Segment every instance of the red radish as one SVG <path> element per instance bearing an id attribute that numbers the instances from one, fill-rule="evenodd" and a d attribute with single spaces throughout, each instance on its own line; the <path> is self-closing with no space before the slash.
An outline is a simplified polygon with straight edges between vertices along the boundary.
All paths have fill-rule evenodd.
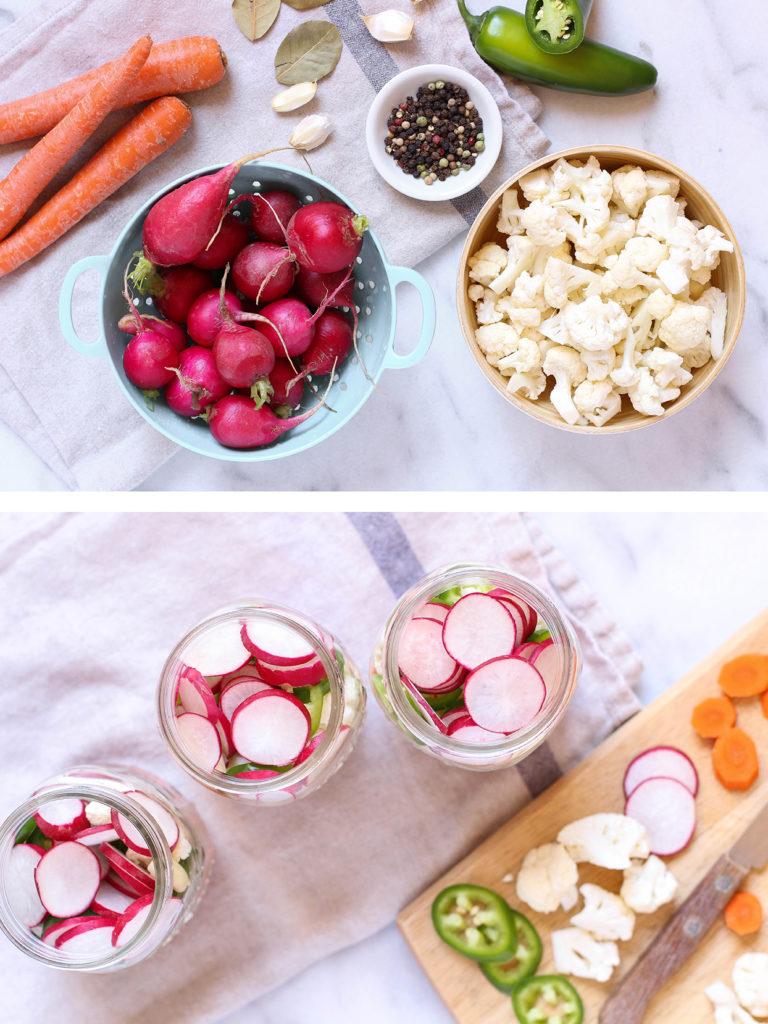
<path id="1" fill-rule="evenodd" d="M 403 685 L 417 705 L 419 710 L 422 714 L 440 733 L 444 735 L 448 733 L 448 727 L 434 709 L 429 704 L 422 694 L 406 676 L 401 676 L 401 680 Z"/>
<path id="2" fill-rule="evenodd" d="M 625 797 L 629 797 L 640 784 L 649 778 L 666 777 L 677 779 L 695 796 L 698 791 L 698 774 L 690 758 L 679 749 L 669 746 L 657 746 L 643 752 L 635 757 L 629 764 L 624 777 L 623 784 Z"/>
<path id="3" fill-rule="evenodd" d="M 95 848 L 94 853 L 99 861 L 101 876 L 102 882 L 110 872 L 110 864 L 101 852 L 100 848 Z M 105 841 L 114 841 L 114 839 L 108 839 Z M 91 845 L 87 842 L 82 845 Z"/>
<path id="4" fill-rule="evenodd" d="M 134 900 L 140 896 L 146 894 L 146 890 L 139 891 L 136 887 L 132 885 L 114 871 L 110 870 L 103 880 L 108 882 L 114 888 Z"/>
<path id="5" fill-rule="evenodd" d="M 494 596 L 497 601 L 499 601 L 512 618 L 515 624 L 517 642 L 520 643 L 528 634 L 528 619 L 527 612 L 524 612 L 521 607 L 517 602 L 510 599 L 506 599 L 490 594 L 487 596 Z"/>
<path id="6" fill-rule="evenodd" d="M 144 252 L 153 263 L 163 266 L 174 266 L 194 260 L 203 250 L 216 231 L 228 204 L 230 187 L 241 167 L 254 156 L 253 154 L 226 166 L 219 171 L 193 179 L 161 197 L 152 207 L 145 218 L 142 234 Z"/>
<path id="7" fill-rule="evenodd" d="M 530 661 L 532 656 L 539 647 L 540 645 L 534 642 L 525 642 L 516 648 L 513 652 L 514 656 Z"/>
<path id="8" fill-rule="evenodd" d="M 53 847 L 42 856 L 35 870 L 35 881 L 42 905 L 52 916 L 62 918 L 78 915 L 89 907 L 101 882 L 101 874 L 99 861 L 91 849 L 74 841 L 64 841 Z"/>
<path id="9" fill-rule="evenodd" d="M 464 705 L 458 707 L 449 711 L 442 715 L 442 720 L 444 725 L 449 726 L 458 719 L 468 717 L 468 714 Z"/>
<path id="10" fill-rule="evenodd" d="M 165 400 L 170 408 L 179 415 L 191 418 L 199 416 L 211 404 L 228 394 L 231 388 L 218 371 L 213 353 L 210 349 L 197 345 L 191 345 L 179 353 L 179 365 L 175 372 L 175 377 L 164 389 Z"/>
<path id="11" fill-rule="evenodd" d="M 217 336 L 223 325 L 223 320 L 220 305 L 220 289 L 216 288 L 207 291 L 198 296 L 191 306 L 187 319 L 187 329 L 191 338 L 198 344 L 208 348 L 212 347 Z M 224 302 L 229 315 L 233 317 L 244 310 L 242 302 L 234 292 L 226 290 L 224 294 Z"/>
<path id="12" fill-rule="evenodd" d="M 273 390 L 269 405 L 280 418 L 285 418 L 300 405 L 304 394 L 304 380 L 296 380 L 296 370 L 287 359 L 277 358 L 274 366 L 269 375 L 269 380 Z"/>
<path id="13" fill-rule="evenodd" d="M 161 804 L 153 798 L 139 790 L 127 791 L 126 795 L 130 797 L 148 812 L 160 829 L 169 847 L 173 850 L 179 838 L 179 829 L 175 817 Z M 144 856 L 150 856 L 150 850 L 146 843 L 145 835 L 124 815 L 113 808 L 111 813 L 113 826 L 127 847 Z"/>
<path id="14" fill-rule="evenodd" d="M 297 298 L 285 297 L 269 303 L 261 308 L 260 314 L 276 326 L 261 322 L 259 328 L 272 345 L 276 356 L 295 356 L 304 354 L 311 346 L 316 333 L 316 328 L 311 322 L 311 310 Z"/>
<path id="15" fill-rule="evenodd" d="M 448 735 L 457 741 L 471 745 L 502 742 L 502 737 L 497 733 L 491 732 L 482 728 L 475 723 L 469 715 L 454 720 L 448 728 Z"/>
<path id="16" fill-rule="evenodd" d="M 77 833 L 73 836 L 73 840 L 87 846 L 97 846 L 104 842 L 113 842 L 119 838 L 117 833 L 111 825 L 104 824 L 89 827 Z"/>
<path id="17" fill-rule="evenodd" d="M 234 388 L 250 389 L 251 397 L 256 401 L 263 403 L 270 393 L 268 389 L 269 383 L 267 378 L 275 363 L 275 352 L 265 333 L 255 329 L 233 323 L 225 323 L 217 335 L 212 349 L 217 369 L 226 382 Z"/>
<path id="18" fill-rule="evenodd" d="M 625 804 L 624 813 L 644 825 L 648 833 L 652 853 L 661 856 L 668 856 L 683 850 L 692 839 L 696 823 L 694 797 L 688 788 L 675 778 L 656 777 L 646 779 L 633 790 Z"/>
<path id="19" fill-rule="evenodd" d="M 443 625 L 443 642 L 448 653 L 458 662 L 471 670 L 494 658 L 510 655 L 517 643 L 517 628 L 511 615 L 503 603 L 483 593 L 470 593 L 459 599 L 450 610 Z"/>
<path id="20" fill-rule="evenodd" d="M 535 667 L 525 660 L 509 656 L 494 659 L 482 664 L 468 675 L 464 688 L 464 698 L 467 710 L 475 723 L 488 731 L 509 734 L 521 730 L 534 719 L 543 705 L 546 695 L 545 682 Z"/>
<path id="21" fill-rule="evenodd" d="M 9 855 L 4 875 L 4 880 L 9 904 L 12 911 L 21 923 L 30 929 L 36 926 L 46 917 L 46 910 L 41 902 L 36 885 L 35 874 L 39 861 L 45 852 L 43 848 L 33 844 L 17 844 L 12 849 Z"/>
<path id="22" fill-rule="evenodd" d="M 112 878 L 112 874 L 107 876 L 111 884 L 123 891 L 134 889 L 140 895 L 147 895 L 154 892 L 155 884 L 154 878 L 147 872 L 136 865 L 117 849 L 109 844 L 105 843 L 99 849 L 109 862 L 112 870 L 126 885 L 120 886 L 116 879 Z"/>
<path id="23" fill-rule="evenodd" d="M 267 769 L 254 769 L 236 773 L 236 778 L 254 780 L 261 780 L 269 778 L 279 777 L 281 773 L 275 770 Z"/>
<path id="24" fill-rule="evenodd" d="M 297 376 L 297 380 L 309 374 L 322 376 L 329 373 L 346 358 L 353 346 L 354 335 L 352 326 L 343 314 L 333 310 L 328 310 L 321 315 L 314 325 L 314 339 L 302 356 L 302 373 Z"/>
<path id="25" fill-rule="evenodd" d="M 211 711 L 216 712 L 218 709 L 215 698 L 204 676 L 196 669 L 190 666 L 186 666 L 180 675 L 177 686 L 176 696 L 180 701 L 185 711 L 208 717 Z"/>
<path id="26" fill-rule="evenodd" d="M 516 607 L 520 613 L 523 623 L 522 637 L 526 637 L 535 630 L 538 619 L 537 613 L 521 598 L 508 592 L 502 588 L 495 588 L 489 592 L 489 595 L 494 597 Z"/>
<path id="27" fill-rule="evenodd" d="M 181 324 L 149 315 L 133 316 L 135 315 L 127 314 L 118 321 L 118 328 L 126 333 L 134 335 L 142 331 L 150 330 L 165 336 L 170 340 L 179 354 L 188 346 L 189 340 L 185 331 Z"/>
<path id="28" fill-rule="evenodd" d="M 427 602 L 414 612 L 413 618 L 419 617 L 430 618 L 440 622 L 444 622 L 450 610 L 450 607 L 433 601 Z"/>
<path id="29" fill-rule="evenodd" d="M 254 694 L 246 699 L 235 711 L 232 721 L 232 736 L 234 747 L 240 755 L 255 763 L 279 766 L 291 764 L 299 756 L 309 737 L 311 723 L 309 714 L 301 701 L 284 691 L 272 690 Z"/>
<path id="30" fill-rule="evenodd" d="M 42 934 L 42 943 L 49 946 L 54 946 L 56 939 L 65 932 L 73 928 L 80 923 L 92 921 L 94 919 L 92 914 L 66 918 L 62 920 L 53 922 L 45 928 Z"/>
<path id="31" fill-rule="evenodd" d="M 281 419 L 268 407 L 254 408 L 254 403 L 252 399 L 243 395 L 230 395 L 221 399 L 209 409 L 208 420 L 214 438 L 226 447 L 241 449 L 265 446 L 274 442 L 284 433 L 304 422 L 319 410 L 321 403 L 302 414 Z"/>
<path id="32" fill-rule="evenodd" d="M 241 637 L 243 645 L 258 660 L 279 666 L 298 665 L 317 657 L 317 651 L 301 634 L 283 624 L 264 618 L 247 620 L 242 626 Z"/>
<path id="33" fill-rule="evenodd" d="M 319 731 L 310 739 L 296 759 L 295 766 L 299 765 L 308 759 L 313 754 L 320 744 L 324 736 L 324 731 Z M 342 726 L 342 731 L 348 727 Z"/>
<path id="34" fill-rule="evenodd" d="M 251 226 L 261 240 L 276 243 L 284 243 L 287 226 L 295 212 L 300 208 L 301 202 L 293 193 L 283 190 L 271 190 L 248 198 L 251 206 Z"/>
<path id="35" fill-rule="evenodd" d="M 82 921 L 70 929 L 59 932 L 53 943 L 56 948 L 77 956 L 91 958 L 97 958 L 112 952 L 112 941 L 115 919 L 112 917 L 97 915 Z"/>
<path id="36" fill-rule="evenodd" d="M 185 652 L 186 664 L 195 668 L 204 676 L 233 672 L 242 669 L 250 659 L 250 652 L 244 647 L 241 637 L 242 623 L 235 620 L 217 623 L 216 628 L 207 631 L 190 643 Z"/>
<path id="37" fill-rule="evenodd" d="M 354 297 L 354 281 L 348 268 L 328 274 L 319 274 L 300 265 L 296 279 L 296 290 L 300 297 L 311 306 L 316 307 L 334 308 L 343 307 L 351 308 L 355 306 Z"/>
<path id="38" fill-rule="evenodd" d="M 144 390 L 154 390 L 165 386 L 174 378 L 175 370 L 179 364 L 179 354 L 171 341 L 164 335 L 154 331 L 142 331 L 134 336 L 127 346 L 123 354 L 123 367 L 128 378 L 134 385 Z"/>
<path id="39" fill-rule="evenodd" d="M 90 907 L 99 914 L 115 917 L 125 912 L 136 898 L 125 894 L 106 881 L 102 881 Z"/>
<path id="40" fill-rule="evenodd" d="M 177 717 L 176 722 L 183 747 L 188 755 L 200 769 L 207 771 L 214 771 L 222 755 L 222 748 L 221 739 L 215 726 L 208 718 L 195 714 L 185 713 Z"/>
<path id="41" fill-rule="evenodd" d="M 230 213 L 225 216 L 215 236 L 192 262 L 194 266 L 209 270 L 222 269 L 235 258 L 238 251 L 250 241 L 250 230 L 245 220 Z"/>
<path id="42" fill-rule="evenodd" d="M 259 674 L 269 683 L 273 686 L 289 686 L 293 687 L 313 685 L 325 678 L 326 671 L 322 661 L 319 657 L 314 657 L 299 665 L 278 666 L 265 662 L 258 662 Z"/>
<path id="43" fill-rule="evenodd" d="M 288 246 L 300 265 L 321 274 L 331 273 L 350 266 L 362 247 L 363 235 L 368 225 L 367 217 L 355 214 L 344 205 L 331 201 L 319 201 L 301 207 L 292 217 L 287 229 Z"/>
<path id="44" fill-rule="evenodd" d="M 89 826 L 89 822 L 85 812 L 85 802 L 78 798 L 59 798 L 54 800 L 50 800 L 42 804 L 34 815 L 35 821 L 41 832 L 48 837 L 56 841 L 71 839 L 77 832 Z"/>
<path id="45" fill-rule="evenodd" d="M 140 257 L 135 267 L 129 276 L 142 293 L 149 293 L 153 298 L 155 306 L 160 314 L 170 320 L 183 325 L 186 321 L 189 310 L 195 299 L 205 291 L 211 288 L 213 281 L 210 273 L 200 268 L 188 265 L 158 269 L 144 257 Z"/>
<path id="46" fill-rule="evenodd" d="M 431 619 L 413 619 L 405 626 L 398 649 L 398 662 L 400 670 L 418 689 L 427 692 L 443 692 L 448 685 L 453 688 L 452 681 L 457 670 L 457 663 L 444 648 L 442 637 L 443 625 Z"/>
<path id="47" fill-rule="evenodd" d="M 150 894 L 135 900 L 123 914 L 119 916 L 113 924 L 114 928 L 112 939 L 113 946 L 120 948 L 132 940 L 139 932 L 150 915 L 154 897 Z"/>
<path id="48" fill-rule="evenodd" d="M 532 653 L 529 659 L 531 664 L 535 666 L 542 676 L 548 688 L 553 688 L 557 682 L 561 669 L 562 662 L 560 650 L 555 646 L 554 641 L 550 638 L 537 645 L 537 649 Z"/>
<path id="49" fill-rule="evenodd" d="M 260 303 L 270 302 L 286 295 L 293 285 L 295 274 L 295 264 L 292 256 L 287 247 L 266 242 L 254 242 L 243 247 L 232 262 L 232 279 L 236 289 L 248 298 Z"/>
<path id="50" fill-rule="evenodd" d="M 208 716 L 216 729 L 221 743 L 223 757 L 227 759 L 233 754 L 231 735 L 231 726 L 229 721 L 218 708 L 215 713 Z"/>

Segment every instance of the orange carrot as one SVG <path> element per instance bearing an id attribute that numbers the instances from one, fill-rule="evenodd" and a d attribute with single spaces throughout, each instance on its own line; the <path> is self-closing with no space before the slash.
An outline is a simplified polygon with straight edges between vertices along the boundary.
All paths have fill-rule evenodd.
<path id="1" fill-rule="evenodd" d="M 761 903 L 757 896 L 749 892 L 736 892 L 725 908 L 725 923 L 732 931 L 741 936 L 757 932 L 762 924 L 763 914 Z"/>
<path id="2" fill-rule="evenodd" d="M 57 125 L 29 150 L 0 183 L 0 240 L 6 237 L 46 186 L 83 145 L 119 101 L 126 88 L 134 78 L 146 61 L 152 45 L 151 37 L 147 35 L 138 40 L 119 61 L 115 62 L 101 80 L 97 82 Z"/>
<path id="3" fill-rule="evenodd" d="M 750 736 L 739 727 L 725 729 L 716 739 L 712 751 L 712 757 L 715 774 L 724 787 L 731 790 L 745 790 L 754 782 L 758 775 L 759 765 L 756 747 Z"/>
<path id="4" fill-rule="evenodd" d="M 153 45 L 150 55 L 141 71 L 118 103 L 120 108 L 161 96 L 208 88 L 222 79 L 226 69 L 226 58 L 215 38 L 192 36 Z M 51 129 L 117 62 L 110 62 L 48 90 L 0 105 L 0 145 L 43 134 Z"/>
<path id="5" fill-rule="evenodd" d="M 188 106 L 176 97 L 163 97 L 150 104 L 109 140 L 82 169 L 37 212 L 0 244 L 0 276 L 7 274 L 41 252 L 156 157 L 164 152 L 184 134 L 191 124 L 191 113 Z"/>
<path id="6" fill-rule="evenodd" d="M 768 689 L 768 655 L 747 653 L 739 656 L 724 664 L 721 669 L 719 679 L 719 685 L 729 697 L 748 697 L 757 695 Z"/>
<path id="7" fill-rule="evenodd" d="M 717 738 L 725 729 L 734 725 L 736 721 L 736 711 L 732 702 L 727 696 L 719 696 L 705 699 L 695 706 L 692 713 L 691 723 L 695 731 L 703 738 Z"/>

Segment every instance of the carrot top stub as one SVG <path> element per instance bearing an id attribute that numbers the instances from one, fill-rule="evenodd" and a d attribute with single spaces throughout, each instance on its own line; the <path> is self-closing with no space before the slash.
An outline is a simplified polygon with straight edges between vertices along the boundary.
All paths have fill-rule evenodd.
<path id="1" fill-rule="evenodd" d="M 748 697 L 760 694 L 768 689 L 768 655 L 764 654 L 747 653 L 739 656 L 725 663 L 721 669 L 718 682 L 723 691 L 730 697 Z"/>
<path id="2" fill-rule="evenodd" d="M 716 739 L 712 751 L 713 768 L 718 779 L 725 788 L 733 790 L 745 790 L 758 778 L 759 764 L 756 747 L 750 736 L 739 727 L 725 729 Z"/>
<path id="3" fill-rule="evenodd" d="M 724 730 L 736 724 L 736 709 L 728 696 L 719 696 L 705 699 L 695 706 L 692 713 L 691 722 L 694 729 L 702 738 L 709 739 L 718 737 Z"/>
<path id="4" fill-rule="evenodd" d="M 736 892 L 725 908 L 725 923 L 732 931 L 741 936 L 752 934 L 758 931 L 761 926 L 763 918 L 762 906 L 757 896 L 749 892 Z"/>

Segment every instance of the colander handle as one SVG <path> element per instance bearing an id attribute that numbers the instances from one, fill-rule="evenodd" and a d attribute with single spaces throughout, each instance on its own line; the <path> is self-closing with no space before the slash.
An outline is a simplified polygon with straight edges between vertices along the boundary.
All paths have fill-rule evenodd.
<path id="1" fill-rule="evenodd" d="M 423 276 L 409 268 L 389 265 L 388 272 L 393 291 L 399 284 L 409 283 L 419 292 L 422 308 L 422 325 L 420 335 L 413 349 L 407 354 L 399 354 L 392 349 L 387 352 L 384 362 L 386 368 L 403 369 L 413 366 L 427 354 L 434 335 L 436 320 L 436 305 L 432 289 Z"/>
<path id="2" fill-rule="evenodd" d="M 107 352 L 106 345 L 106 339 L 103 333 L 95 342 L 84 342 L 78 335 L 74 326 L 71 307 L 74 288 L 77 280 L 85 272 L 92 269 L 99 271 L 103 279 L 110 262 L 110 257 L 105 255 L 95 255 L 83 258 L 73 265 L 66 274 L 61 288 L 59 304 L 59 318 L 61 329 L 70 345 L 82 354 L 94 356 L 105 356 Z"/>

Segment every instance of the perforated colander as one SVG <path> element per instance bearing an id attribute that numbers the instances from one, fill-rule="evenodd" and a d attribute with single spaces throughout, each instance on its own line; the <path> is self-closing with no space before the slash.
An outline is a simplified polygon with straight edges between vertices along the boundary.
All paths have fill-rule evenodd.
<path id="1" fill-rule="evenodd" d="M 228 461 L 260 461 L 280 458 L 307 449 L 334 433 L 358 411 L 374 389 L 353 352 L 338 370 L 327 401 L 334 411 L 324 408 L 268 446 L 259 449 L 237 450 L 225 448 L 214 439 L 205 421 L 186 419 L 172 412 L 160 398 L 148 409 L 142 391 L 127 381 L 121 359 L 129 337 L 116 326 L 128 309 L 123 293 L 123 275 L 133 253 L 141 249 L 142 224 L 150 207 L 164 194 L 193 179 L 219 170 L 224 165 L 214 165 L 191 173 L 175 181 L 149 200 L 128 223 L 109 255 L 87 256 L 70 268 L 62 284 L 59 308 L 61 328 L 68 341 L 79 353 L 109 358 L 120 386 L 136 410 L 156 429 L 179 445 L 200 454 Z M 428 352 L 435 328 L 435 301 L 426 280 L 412 269 L 389 265 L 372 229 L 367 230 L 355 267 L 355 292 L 358 315 L 358 346 L 368 373 L 375 383 L 385 369 L 403 369 L 418 363 Z M 281 188 L 295 193 L 304 203 L 328 198 L 342 203 L 359 212 L 342 194 L 317 177 L 279 164 L 263 162 L 244 164 L 233 183 L 232 194 L 252 193 Z M 71 315 L 72 295 L 77 280 L 84 272 L 95 269 L 102 275 L 99 295 L 100 337 L 91 344 L 78 337 Z M 403 356 L 394 351 L 397 284 L 411 283 L 419 293 L 423 312 L 420 334 L 412 350 Z M 139 313 L 154 313 L 151 298 L 137 296 Z M 314 404 L 315 398 L 306 388 L 303 410 Z M 326 376 L 315 382 L 324 391 Z"/>

